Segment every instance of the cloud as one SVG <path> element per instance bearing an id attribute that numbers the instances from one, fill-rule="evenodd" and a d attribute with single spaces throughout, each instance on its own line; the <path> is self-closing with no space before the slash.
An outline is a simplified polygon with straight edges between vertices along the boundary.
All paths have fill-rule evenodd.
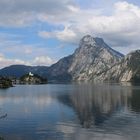
<path id="1" fill-rule="evenodd" d="M 30 63 L 28 62 L 22 61 L 24 60 L 16 59 L 10 59 L 6 58 L 3 54 L 0 54 L 0 68 L 2 68 L 10 65 L 17 64 L 30 65 Z"/>
<path id="2" fill-rule="evenodd" d="M 0 0 L 0 26 L 12 26 L 17 27 L 29 25 L 33 22 L 38 21 L 43 22 L 47 22 L 52 24 L 63 25 L 65 30 L 48 32 L 49 31 L 39 31 L 39 36 L 47 38 L 50 37 L 54 37 L 63 42 L 73 43 L 77 43 L 82 36 L 86 34 L 90 34 L 103 37 L 111 44 L 109 45 L 118 46 L 128 46 L 128 44 L 133 45 L 136 41 L 136 45 L 140 44 L 138 37 L 140 31 L 139 27 L 140 21 L 140 7 L 137 6 L 124 1 L 117 2 L 113 0 L 115 3 L 113 7 L 110 7 L 111 10 L 109 15 L 106 15 L 104 10 L 106 7 L 99 8 L 99 1 L 97 7 L 87 9 L 83 9 L 77 4 L 75 0 L 39 0 L 41 1 L 35 0 L 29 0 L 31 1 L 25 0 Z M 111 3 L 112 6 L 112 2 L 107 2 L 108 4 Z M 92 1 L 89 2 L 93 5 Z"/>
<path id="3" fill-rule="evenodd" d="M 55 61 L 56 63 L 55 58 L 51 58 L 50 55 L 52 56 L 51 53 L 55 50 L 49 50 L 48 48 L 44 47 L 42 47 L 42 44 L 27 44 L 22 42 L 19 35 L 12 34 L 6 33 L 0 33 L 0 68 L 7 67 L 5 66 L 17 64 L 30 65 L 34 66 L 38 65 L 43 66 L 41 65 L 48 66 L 54 63 Z"/>
<path id="4" fill-rule="evenodd" d="M 80 38 L 86 34 L 90 34 L 96 36 L 103 37 L 110 46 L 115 47 L 126 47 L 127 51 L 125 52 L 129 52 L 129 49 L 133 49 L 133 47 L 139 49 L 140 39 L 139 41 L 140 27 L 140 7 L 137 6 L 133 4 L 131 4 L 125 1 L 117 2 L 113 5 L 112 12 L 110 15 L 105 15 L 100 9 L 100 12 L 95 12 L 97 14 L 93 14 L 94 12 L 96 10 L 88 9 L 90 10 L 84 9 L 78 9 L 70 14 L 69 18 L 65 17 L 64 22 L 60 20 L 60 23 L 58 24 L 63 24 L 64 26 L 64 30 L 58 30 L 50 32 L 44 30 L 39 32 L 39 36 L 43 37 L 44 38 L 54 37 L 63 42 L 73 43 L 77 44 L 79 42 Z M 60 18 L 56 17 L 56 24 L 59 20 L 57 18 Z M 48 20 L 50 19 L 46 19 L 46 21 Z"/>
<path id="5" fill-rule="evenodd" d="M 0 54 L 0 68 L 6 67 L 6 66 L 19 64 L 24 65 L 39 66 L 49 66 L 55 62 L 54 60 L 47 56 L 43 56 L 35 57 L 34 59 L 27 61 L 19 59 L 10 59 L 6 57 L 2 54 Z"/>
<path id="6" fill-rule="evenodd" d="M 14 57 L 15 56 L 20 58 L 31 59 L 34 57 L 35 59 L 35 57 L 43 55 L 43 56 L 47 56 L 51 55 L 51 54 L 53 51 L 53 49 L 49 49 L 47 46 L 47 45 L 46 43 L 44 48 L 44 44 L 41 42 L 33 43 L 35 42 L 31 43 L 33 42 L 30 43 L 22 41 L 23 36 L 17 35 L 19 34 L 5 33 L 1 32 L 0 35 L 0 52 L 6 55 L 9 55 Z"/>
<path id="7" fill-rule="evenodd" d="M 52 32 L 40 31 L 38 35 L 43 38 L 57 38 L 59 40 L 64 42 L 75 43 L 75 42 L 77 39 L 77 35 L 73 30 L 69 29 L 66 27 L 65 28 L 63 31 L 56 31 Z"/>
<path id="8" fill-rule="evenodd" d="M 74 7 L 76 6 L 73 0 L 35 0 L 1 0 L 0 3 L 0 26 L 12 26 L 19 27 L 29 25 L 29 23 L 30 23 L 36 20 L 42 15 L 46 15 L 47 17 L 51 17 L 63 14 L 64 15 L 71 12 L 72 11 L 76 9 Z"/>
<path id="9" fill-rule="evenodd" d="M 0 27 L 19 27 L 21 28 L 25 26 L 32 26 L 32 23 L 36 24 L 36 22 L 43 23 L 43 24 L 48 23 L 53 26 L 54 25 L 61 26 L 65 29 L 57 30 L 53 29 L 49 30 L 38 30 L 38 35 L 42 38 L 48 39 L 52 38 L 56 38 L 58 40 L 63 43 L 74 44 L 78 45 L 80 40 L 84 35 L 89 34 L 96 36 L 103 37 L 108 44 L 112 47 L 120 49 L 122 47 L 123 52 L 126 53 L 134 49 L 139 49 L 140 39 L 139 41 L 140 27 L 140 7 L 125 1 L 110 0 L 106 2 L 102 1 L 100 2 L 96 0 L 93 2 L 92 0 L 88 0 L 88 6 L 91 5 L 89 8 L 81 8 L 78 3 L 83 3 L 79 0 L 19 0 L 0 0 Z M 17 39 L 9 40 L 5 40 L 0 37 L 0 41 L 3 40 L 0 44 L 0 48 L 2 53 L 10 52 L 14 55 L 15 50 L 15 56 L 19 57 L 22 56 L 24 57 L 26 55 L 28 59 L 32 56 L 31 60 L 39 56 L 50 56 L 44 52 L 47 50 L 39 46 L 41 45 L 36 45 L 36 50 L 33 45 L 26 44 L 21 41 Z M 21 51 L 21 48 L 26 48 Z"/>
<path id="10" fill-rule="evenodd" d="M 53 64 L 55 61 L 49 57 L 47 56 L 38 56 L 40 57 L 36 57 L 33 62 L 33 66 L 34 65 L 47 66 Z"/>

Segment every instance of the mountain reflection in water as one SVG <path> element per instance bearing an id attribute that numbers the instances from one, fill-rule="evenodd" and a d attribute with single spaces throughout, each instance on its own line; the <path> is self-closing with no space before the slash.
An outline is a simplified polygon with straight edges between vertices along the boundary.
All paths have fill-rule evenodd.
<path id="1" fill-rule="evenodd" d="M 6 118 L 0 120 L 0 136 L 8 140 L 19 140 L 17 139 L 25 140 L 23 139 L 30 140 L 56 140 L 54 139 L 63 140 L 84 140 L 88 139 L 93 140 L 131 140 L 135 138 L 135 140 L 139 140 L 140 134 L 140 86 L 136 85 L 126 84 L 114 84 L 104 83 L 102 84 L 64 84 L 32 86 L 19 86 L 5 90 L 0 90 L 0 105 L 3 112 L 8 114 Z"/>
<path id="2" fill-rule="evenodd" d="M 134 97 L 136 96 L 140 95 L 140 94 L 136 95 L 136 93 L 132 95 L 132 92 L 131 86 L 118 88 L 118 86 L 102 85 L 97 86 L 87 84 L 87 85 L 80 86 L 82 85 L 76 87 L 73 94 L 67 94 L 59 96 L 58 95 L 58 99 L 62 102 L 67 105 L 71 105 L 73 107 L 77 114 L 81 125 L 86 128 L 90 128 L 93 125 L 99 125 L 105 121 L 107 119 L 108 119 L 115 113 L 122 110 L 132 110 L 139 111 L 140 106 L 138 98 Z M 138 92 L 136 91 L 138 90 L 134 91 L 133 92 Z M 134 102 L 134 106 L 133 104 Z"/>

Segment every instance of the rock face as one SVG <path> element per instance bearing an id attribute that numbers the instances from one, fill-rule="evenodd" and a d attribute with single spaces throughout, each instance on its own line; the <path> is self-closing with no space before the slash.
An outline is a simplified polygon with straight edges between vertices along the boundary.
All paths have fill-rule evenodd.
<path id="1" fill-rule="evenodd" d="M 87 81 L 91 80 L 93 81 L 98 80 L 103 81 L 104 79 L 104 77 L 100 77 L 101 79 L 98 78 L 99 76 L 100 75 L 108 70 L 112 67 L 117 63 L 121 62 L 121 60 L 123 57 L 123 55 L 109 47 L 101 38 L 95 38 L 89 35 L 88 35 L 84 37 L 83 37 L 80 42 L 79 47 L 73 54 L 60 60 L 55 64 L 48 68 L 46 75 L 49 78 L 47 79 L 62 81 Z"/>
<path id="2" fill-rule="evenodd" d="M 114 50 L 107 45 L 102 38 L 95 38 L 89 35 L 87 35 L 82 38 L 79 45 L 79 48 L 71 55 L 62 59 L 55 64 L 48 68 L 48 70 L 46 74 L 49 78 L 50 79 L 61 81 L 62 80 L 71 81 L 114 81 L 118 82 L 121 81 L 125 81 L 140 82 L 140 51 L 136 51 L 129 54 L 125 56 L 122 54 Z"/>
<path id="3" fill-rule="evenodd" d="M 17 65 L 8 67 L 1 70 L 0 69 L 0 74 L 6 76 L 14 76 L 18 78 L 22 75 L 27 73 L 30 71 L 35 74 L 39 75 L 48 79 L 48 81 L 102 81 L 113 81 L 117 82 L 121 81 L 125 81 L 140 82 L 140 51 L 138 50 L 129 54 L 125 56 L 109 47 L 104 41 L 102 38 L 93 37 L 89 35 L 82 37 L 79 46 L 73 54 L 67 57 L 63 58 L 56 63 L 49 67 L 41 66 L 43 67 L 38 67 L 25 66 Z"/>
<path id="4" fill-rule="evenodd" d="M 123 58 L 120 63 L 117 64 L 107 71 L 101 75 L 100 76 L 100 77 L 104 77 L 104 80 L 109 80 L 109 81 L 113 80 L 115 81 L 130 82 L 128 81 L 133 82 L 140 82 L 140 50 L 136 50 L 136 51 L 130 53 Z"/>
<path id="5" fill-rule="evenodd" d="M 112 49 L 100 38 L 94 38 L 89 35 L 83 37 L 80 42 L 79 48 L 75 51 L 71 65 L 68 70 L 69 72 L 70 73 L 71 73 L 73 80 L 80 81 L 99 80 L 98 78 L 99 74 L 100 75 L 109 69 L 117 63 L 119 63 L 121 60 L 123 56 L 123 55 Z M 103 77 L 99 77 L 101 78 L 100 80 L 103 80 Z"/>
<path id="6" fill-rule="evenodd" d="M 60 60 L 55 64 L 54 64 L 48 68 L 48 69 L 44 75 L 43 73 L 43 77 L 45 74 L 46 78 L 47 76 L 49 80 L 54 81 L 70 81 L 72 80 L 72 76 L 70 72 L 69 74 L 69 69 L 72 63 L 73 57 L 73 55 L 69 55 L 71 56 L 65 57 Z"/>

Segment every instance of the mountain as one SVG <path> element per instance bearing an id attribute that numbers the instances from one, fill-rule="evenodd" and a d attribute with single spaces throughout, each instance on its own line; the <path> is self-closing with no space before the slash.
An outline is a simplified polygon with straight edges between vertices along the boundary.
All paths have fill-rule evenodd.
<path id="1" fill-rule="evenodd" d="M 98 79 L 98 75 L 99 75 L 105 71 L 106 71 L 116 64 L 117 63 L 119 63 L 123 57 L 123 55 L 109 47 L 104 41 L 102 38 L 95 38 L 89 35 L 88 35 L 84 37 L 83 37 L 80 42 L 79 47 L 75 52 L 73 56 L 73 60 L 71 65 L 69 68 L 69 73 L 71 73 L 73 80 L 83 81 L 94 80 Z"/>
<path id="2" fill-rule="evenodd" d="M 55 64 L 54 64 L 48 68 L 48 69 L 44 75 L 44 76 L 48 77 L 49 80 L 54 81 L 70 81 L 72 80 L 72 76 L 69 72 L 69 69 L 72 63 L 73 59 L 73 55 L 69 55 L 68 57 L 65 57 L 61 59 Z"/>
<path id="3" fill-rule="evenodd" d="M 137 51 L 134 51 L 130 53 L 123 58 L 120 63 L 117 64 L 107 71 L 99 76 L 98 78 L 100 79 L 100 77 L 104 77 L 104 82 L 105 80 L 108 81 L 113 81 L 111 80 L 115 81 L 128 82 L 140 82 L 140 50 L 135 50 Z"/>
<path id="4" fill-rule="evenodd" d="M 49 67 L 43 66 L 38 66 L 34 67 L 21 65 L 16 65 L 10 66 L 0 70 L 0 75 L 9 76 L 13 76 L 18 78 L 27 73 L 32 72 L 32 73 L 37 74 L 43 77 L 48 79 L 48 81 L 102 81 L 140 81 L 140 51 L 138 51 L 132 52 L 125 56 L 122 54 L 114 50 L 106 44 L 102 38 L 94 37 L 93 37 L 89 35 L 85 35 L 80 41 L 79 46 L 72 55 L 70 55 L 61 59 L 56 63 Z"/>
<path id="5" fill-rule="evenodd" d="M 55 64 L 48 68 L 48 70 L 46 74 L 47 77 L 48 75 L 48 79 L 61 81 L 65 80 L 66 81 L 70 81 L 72 80 L 77 81 L 81 81 L 96 80 L 96 76 L 98 77 L 99 74 L 109 69 L 117 63 L 119 63 L 124 56 L 120 53 L 116 51 L 111 48 L 100 38 L 95 38 L 89 35 L 87 35 L 82 38 L 80 42 L 79 47 L 73 54 L 67 57 L 63 58 Z"/>
<path id="6" fill-rule="evenodd" d="M 36 67 L 21 65 L 11 65 L 13 66 L 6 67 L 0 70 L 0 75 L 8 77 L 14 77 L 19 78 L 24 75 L 30 72 L 37 74 L 39 73 L 40 75 L 45 72 L 47 71 L 48 67 L 44 66 L 34 66 Z"/>

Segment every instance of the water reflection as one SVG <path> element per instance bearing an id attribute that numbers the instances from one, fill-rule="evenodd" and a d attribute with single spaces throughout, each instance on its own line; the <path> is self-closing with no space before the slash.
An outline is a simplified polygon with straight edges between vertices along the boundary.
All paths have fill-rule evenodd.
<path id="1" fill-rule="evenodd" d="M 7 117 L 7 113 L 5 114 L 0 116 L 0 119 L 3 119 Z"/>
<path id="2" fill-rule="evenodd" d="M 4 138 L 2 137 L 0 137 L 0 140 L 4 140 Z"/>
<path id="3" fill-rule="evenodd" d="M 25 86 L 17 86 L 13 88 L 6 90 L 0 90 L 0 106 L 2 111 L 1 114 L 9 114 L 4 118 L 0 120 L 0 136 L 7 140 L 25 140 L 68 140 L 84 140 L 88 139 L 93 140 L 132 140 L 132 139 L 139 140 L 140 134 L 139 135 L 140 127 L 140 86 L 135 86 L 127 83 L 117 84 L 110 84 L 107 83 L 103 84 L 78 84 L 56 85 Z"/>
<path id="4" fill-rule="evenodd" d="M 89 128 L 95 125 L 99 125 L 103 123 L 106 119 L 107 120 L 115 114 L 115 113 L 123 111 L 132 111 L 139 112 L 140 110 L 140 89 L 137 89 L 131 86 L 130 84 L 126 86 L 115 85 L 105 84 L 94 85 L 90 84 L 75 86 L 73 92 L 75 93 L 71 94 L 67 94 L 59 96 L 58 95 L 58 99 L 65 104 L 72 106 L 76 113 L 80 121 L 80 124 L 85 128 Z"/>

